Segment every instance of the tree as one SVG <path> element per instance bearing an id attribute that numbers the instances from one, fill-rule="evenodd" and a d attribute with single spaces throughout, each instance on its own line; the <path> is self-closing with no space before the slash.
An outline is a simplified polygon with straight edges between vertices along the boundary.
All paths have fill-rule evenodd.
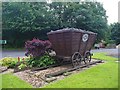
<path id="1" fill-rule="evenodd" d="M 112 24 L 111 25 L 111 37 L 113 41 L 114 39 L 117 45 L 120 44 L 120 23 L 114 23 Z"/>
<path id="2" fill-rule="evenodd" d="M 106 12 L 102 5 L 103 4 L 101 4 L 97 2 L 84 2 L 80 3 L 76 2 L 68 3 L 59 3 L 61 2 L 57 3 L 55 2 L 51 4 L 51 8 L 50 9 L 55 13 L 54 16 L 56 19 L 56 23 L 59 28 L 68 27 L 80 28 L 81 29 L 96 32 L 94 33 L 98 33 L 98 39 L 97 37 L 98 41 L 97 39 L 98 42 L 102 40 L 106 40 L 106 36 L 108 31 L 106 30 L 108 30 L 107 19 Z"/>
<path id="3" fill-rule="evenodd" d="M 53 2 L 50 4 L 49 4 L 45 2 L 4 2 L 3 5 L 3 24 L 3 39 L 5 39 L 8 41 L 8 45 L 13 45 L 13 43 L 18 47 L 24 46 L 24 42 L 27 40 L 34 38 L 45 39 L 47 39 L 47 35 L 46 33 L 52 30 L 57 30 L 63 28 L 70 27 L 79 28 L 85 30 L 92 31 L 96 33 L 98 33 L 97 41 L 99 42 L 101 39 L 105 40 L 106 38 L 108 28 L 107 23 L 107 19 L 106 12 L 102 5 L 103 4 L 101 4 L 97 2 L 81 2 L 83 3 L 75 2 Z"/>
<path id="4" fill-rule="evenodd" d="M 39 37 L 41 35 L 37 35 L 41 33 L 40 30 L 44 30 L 46 29 L 47 31 L 49 23 L 46 22 L 50 19 L 46 18 L 48 15 L 47 8 L 45 7 L 46 3 L 44 2 L 40 3 L 20 2 L 4 2 L 3 4 L 2 13 L 3 11 L 2 16 L 3 16 L 2 20 L 3 32 L 3 39 L 6 39 L 8 43 L 11 47 L 13 47 L 13 43 L 14 43 L 14 47 L 19 47 L 24 46 L 24 42 L 27 40 L 31 39 L 35 37 Z M 37 32 L 34 32 L 35 31 Z"/>

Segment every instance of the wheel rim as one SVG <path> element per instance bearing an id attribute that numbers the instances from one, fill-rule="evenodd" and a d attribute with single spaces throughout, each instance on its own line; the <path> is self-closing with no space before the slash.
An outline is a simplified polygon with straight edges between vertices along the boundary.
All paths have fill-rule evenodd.
<path id="1" fill-rule="evenodd" d="M 81 56 L 79 52 L 75 52 L 72 57 L 72 61 L 73 67 L 76 67 L 81 65 Z"/>
<path id="2" fill-rule="evenodd" d="M 90 52 L 87 52 L 85 55 L 85 63 L 90 63 L 91 59 L 91 55 Z"/>

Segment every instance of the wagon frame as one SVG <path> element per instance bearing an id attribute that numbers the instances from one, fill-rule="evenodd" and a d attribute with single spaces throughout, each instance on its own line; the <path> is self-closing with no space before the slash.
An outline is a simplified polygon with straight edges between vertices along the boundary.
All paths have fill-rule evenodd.
<path id="1" fill-rule="evenodd" d="M 89 64 L 91 60 L 91 57 L 92 55 L 90 51 L 96 39 L 97 34 L 92 32 L 79 29 L 71 28 L 67 28 L 59 30 L 55 31 L 52 31 L 48 33 L 47 34 L 49 39 L 53 46 L 52 48 L 53 48 L 56 53 L 56 56 L 60 62 L 68 60 L 69 61 L 72 63 L 73 67 L 77 67 L 80 66 L 82 61 L 84 61 L 85 64 Z M 62 59 L 59 59 L 60 58 Z"/>

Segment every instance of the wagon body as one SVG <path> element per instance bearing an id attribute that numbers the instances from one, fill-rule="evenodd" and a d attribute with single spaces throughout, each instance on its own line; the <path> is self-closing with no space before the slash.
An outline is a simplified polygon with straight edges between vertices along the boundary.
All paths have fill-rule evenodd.
<path id="1" fill-rule="evenodd" d="M 47 34 L 49 39 L 52 44 L 53 48 L 55 51 L 57 56 L 64 57 L 71 57 L 75 52 L 79 52 L 83 57 L 86 51 L 90 51 L 94 42 L 95 42 L 96 37 L 96 33 L 85 31 L 80 29 L 70 28 L 66 28 L 64 29 L 59 30 L 55 31 L 52 31 L 48 33 Z"/>

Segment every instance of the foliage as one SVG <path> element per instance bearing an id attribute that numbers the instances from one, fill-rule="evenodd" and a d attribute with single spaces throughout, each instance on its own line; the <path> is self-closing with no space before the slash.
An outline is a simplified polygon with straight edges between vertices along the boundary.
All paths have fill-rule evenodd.
<path id="1" fill-rule="evenodd" d="M 34 58 L 39 57 L 45 54 L 45 51 L 49 48 L 51 48 L 51 44 L 48 40 L 44 41 L 37 39 L 32 39 L 34 40 L 25 42 L 25 46 L 26 50 L 27 51 L 25 55 L 28 56 L 28 55 L 32 55 Z"/>
<path id="2" fill-rule="evenodd" d="M 114 39 L 116 44 L 120 44 L 120 23 L 114 23 L 112 24 L 111 25 L 111 37 L 113 41 Z"/>
<path id="3" fill-rule="evenodd" d="M 55 63 L 55 60 L 51 57 L 49 55 L 45 55 L 41 57 L 36 59 L 35 58 L 28 61 L 28 63 L 30 66 L 31 67 L 45 67 L 51 65 Z"/>
<path id="4" fill-rule="evenodd" d="M 23 57 L 22 59 L 21 57 L 19 63 L 17 59 L 18 58 L 6 57 L 0 60 L 0 64 L 1 66 L 5 66 L 9 68 L 15 68 L 15 67 L 21 70 L 26 68 L 29 67 L 45 67 L 50 65 L 55 64 L 55 61 L 51 56 L 47 55 L 43 55 L 43 56 L 35 58 L 31 57 L 33 58 L 27 57 L 25 57 L 23 61 Z"/>
<path id="5" fill-rule="evenodd" d="M 69 76 L 62 80 L 60 80 L 56 82 L 49 84 L 43 87 L 46 88 L 118 88 L 118 62 L 117 64 L 114 60 L 116 59 L 113 57 L 107 56 L 103 53 L 96 53 L 92 56 L 94 56 L 94 58 L 100 59 L 104 60 L 102 59 L 106 60 L 106 62 L 101 64 L 99 64 L 96 66 L 90 67 L 90 68 L 80 72 L 79 74 L 79 72 L 75 74 L 73 74 Z M 76 84 L 73 84 L 74 83 Z"/>
<path id="6" fill-rule="evenodd" d="M 21 70 L 25 69 L 25 68 L 29 67 L 28 62 L 30 59 L 30 57 L 24 57 L 26 58 L 22 58 L 22 62 L 21 60 L 17 66 L 18 69 Z"/>
<path id="7" fill-rule="evenodd" d="M 20 64 L 21 66 L 20 67 L 24 66 L 22 65 L 21 64 L 23 64 L 27 66 L 28 64 L 29 59 L 30 61 L 30 57 L 28 57 L 20 58 L 20 61 L 18 61 L 18 58 L 8 57 L 6 57 L 0 60 L 0 65 L 3 66 L 7 66 L 9 68 L 13 68 L 18 66 L 19 68 L 18 64 L 19 65 L 18 63 L 20 63 Z"/>
<path id="8" fill-rule="evenodd" d="M 18 69 L 22 70 L 20 69 L 24 69 L 28 66 L 27 65 L 23 63 L 19 65 L 18 68 Z"/>
<path id="9" fill-rule="evenodd" d="M 10 68 L 14 68 L 16 66 L 17 62 L 18 62 L 16 58 L 8 57 L 6 57 L 2 59 L 1 58 L 0 62 L 2 66 L 6 66 Z"/>
<path id="10" fill-rule="evenodd" d="M 98 35 L 97 41 L 100 41 L 101 39 L 105 39 L 107 34 L 107 27 L 108 29 L 107 22 L 107 18 L 105 8 L 104 10 L 103 5 L 97 2 L 80 2 L 82 3 L 74 2 L 53 2 L 50 4 L 49 4 L 45 2 L 3 2 L 2 5 L 2 13 L 3 19 L 2 17 L 3 35 L 3 39 L 7 40 L 9 46 L 13 46 L 13 42 L 15 47 L 20 47 L 24 45 L 24 42 L 35 37 L 43 40 L 47 39 L 47 37 L 46 33 L 50 31 L 51 30 L 55 30 L 68 27 L 80 28 L 85 30 L 92 31 L 99 34 Z"/>
<path id="11" fill-rule="evenodd" d="M 16 76 L 11 73 L 6 73 L 8 74 L 2 74 L 2 88 L 7 88 L 5 89 L 10 88 L 33 88 L 33 86 L 32 86 L 28 83 L 22 80 Z"/>

